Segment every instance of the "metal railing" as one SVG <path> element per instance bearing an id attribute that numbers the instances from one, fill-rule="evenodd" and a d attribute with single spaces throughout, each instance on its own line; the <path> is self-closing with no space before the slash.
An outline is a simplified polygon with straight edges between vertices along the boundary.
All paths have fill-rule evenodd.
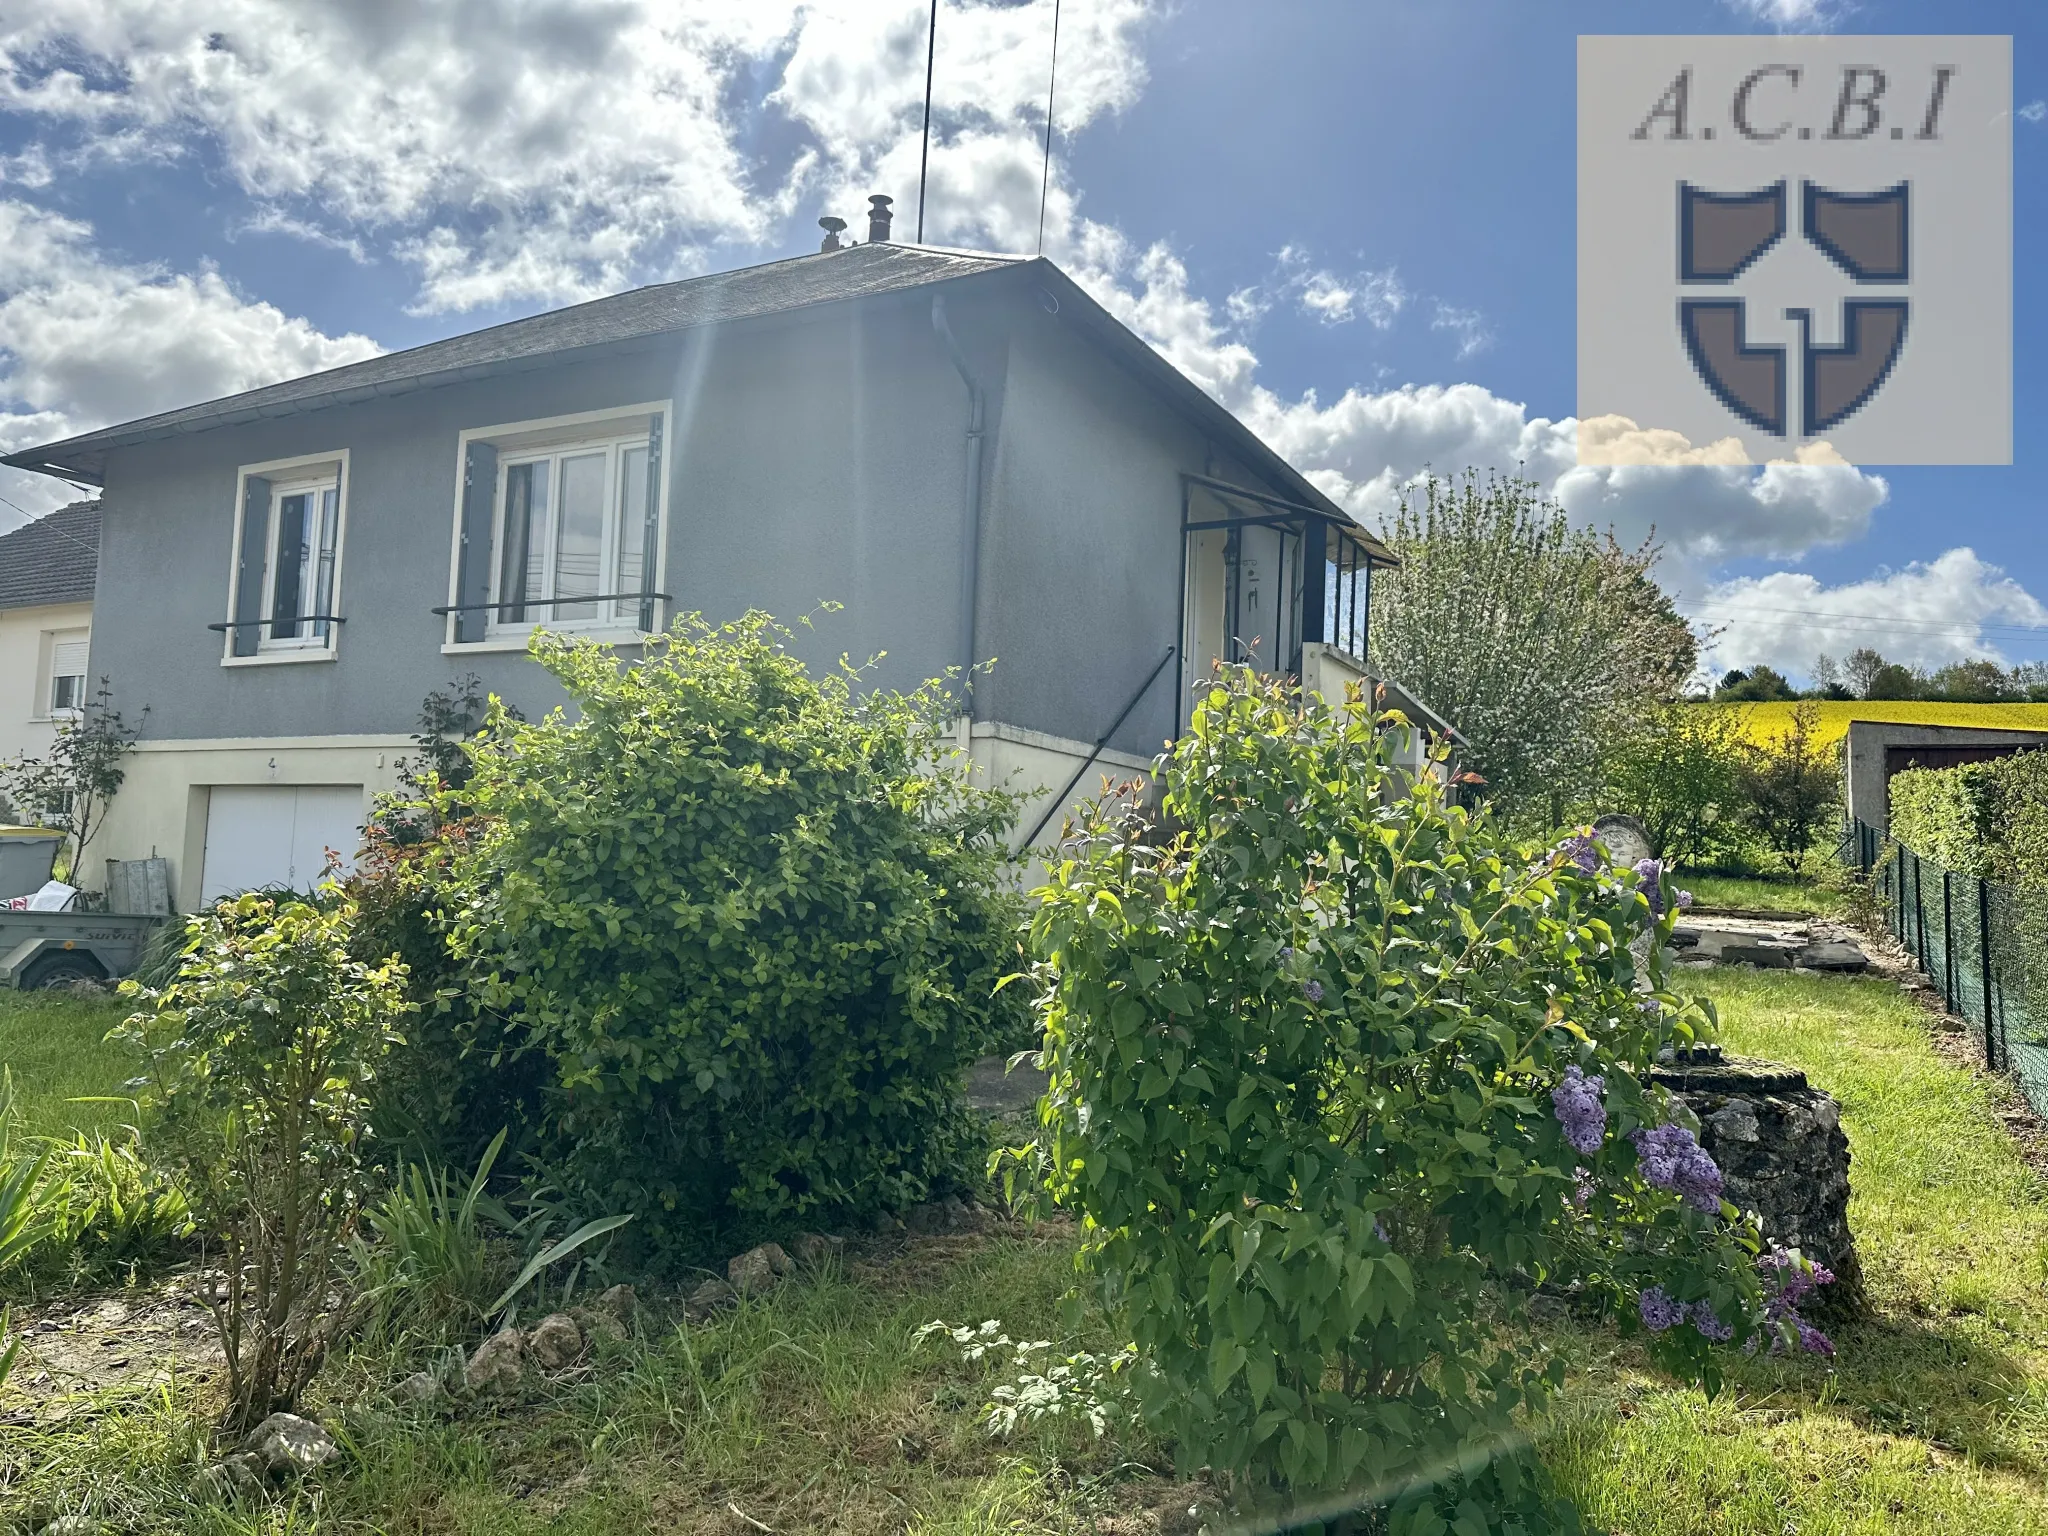
<path id="1" fill-rule="evenodd" d="M 2015 1078 L 2035 1111 L 2048 1116 L 2048 890 L 2016 887 L 1948 869 L 1903 845 L 1888 845 L 1876 828 L 1857 820 L 1843 848 L 1882 901 L 1890 930 L 1940 992 L 1949 1012 L 1965 1021 L 1987 1067 Z"/>

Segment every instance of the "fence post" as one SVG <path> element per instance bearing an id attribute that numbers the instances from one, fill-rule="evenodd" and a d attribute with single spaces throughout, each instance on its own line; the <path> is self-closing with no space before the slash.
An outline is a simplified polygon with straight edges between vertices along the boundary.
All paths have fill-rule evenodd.
<path id="1" fill-rule="evenodd" d="M 1945 1005 L 1950 1013 L 1957 1013 L 1956 998 L 1956 968 L 1954 962 L 1954 951 L 1951 873 L 1945 867 L 1942 871 L 1942 895 L 1944 924 L 1943 959 L 1944 963 L 1943 992 Z"/>
<path id="2" fill-rule="evenodd" d="M 1982 876 L 1977 878 L 1980 954 L 1980 974 L 1983 1002 L 1986 1064 L 1989 1070 L 1998 1070 L 1992 986 L 1993 976 L 1989 914 L 1989 882 Z"/>
<path id="3" fill-rule="evenodd" d="M 1923 892 L 1923 862 L 1918 854 L 1912 855 L 1915 946 L 1919 969 L 1932 980 L 1928 960 Z"/>

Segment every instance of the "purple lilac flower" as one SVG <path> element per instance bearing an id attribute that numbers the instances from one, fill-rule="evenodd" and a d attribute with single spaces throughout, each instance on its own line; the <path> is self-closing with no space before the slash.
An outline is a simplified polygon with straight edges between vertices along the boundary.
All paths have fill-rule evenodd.
<path id="1" fill-rule="evenodd" d="M 1295 952 L 1293 946 L 1285 946 L 1279 952 L 1278 957 L 1282 963 L 1286 963 L 1291 962 Z"/>
<path id="2" fill-rule="evenodd" d="M 1664 910 L 1664 894 L 1661 882 L 1663 870 L 1662 861 L 1651 858 L 1637 862 L 1633 867 L 1641 888 L 1648 899 L 1653 914 L 1661 916 Z"/>
<path id="3" fill-rule="evenodd" d="M 1798 1313 L 1798 1303 L 1819 1286 L 1833 1283 L 1835 1276 L 1824 1266 L 1807 1261 L 1775 1244 L 1771 1251 L 1757 1260 L 1757 1267 L 1776 1288 L 1765 1302 L 1764 1315 L 1771 1324 L 1790 1324 L 1801 1351 L 1831 1356 L 1836 1352 L 1828 1336 L 1805 1321 Z M 1772 1342 L 1772 1353 L 1781 1352 L 1784 1347 L 1782 1334 Z"/>
<path id="4" fill-rule="evenodd" d="M 1694 899 L 1693 893 L 1688 890 L 1680 889 L 1675 892 L 1675 904 L 1680 911 L 1688 910 L 1693 905 Z"/>
<path id="5" fill-rule="evenodd" d="M 1639 1311 L 1644 1324 L 1651 1332 L 1663 1332 L 1685 1321 L 1688 1308 L 1670 1297 L 1661 1286 L 1651 1286 L 1642 1291 L 1639 1298 Z"/>
<path id="6" fill-rule="evenodd" d="M 1645 1180 L 1654 1187 L 1677 1193 L 1690 1207 L 1707 1214 L 1718 1212 L 1723 1185 L 1723 1174 L 1687 1128 L 1669 1123 L 1649 1131 L 1631 1132 Z"/>
<path id="7" fill-rule="evenodd" d="M 1691 1311 L 1693 1327 L 1701 1336 L 1714 1343 L 1726 1343 L 1732 1339 L 1735 1331 L 1733 1325 L 1722 1321 L 1706 1302 L 1692 1304 Z"/>
<path id="8" fill-rule="evenodd" d="M 1558 851 L 1583 874 L 1592 875 L 1598 870 L 1600 859 L 1600 846 L 1597 840 L 1588 833 L 1582 832 L 1567 838 L 1558 846 Z"/>
<path id="9" fill-rule="evenodd" d="M 1582 1167 L 1574 1170 L 1574 1188 L 1572 1202 L 1576 1208 L 1582 1211 L 1588 1208 L 1595 1189 L 1595 1182 L 1590 1172 Z"/>
<path id="10" fill-rule="evenodd" d="M 1311 979 L 1303 983 L 1303 991 L 1305 996 L 1310 1002 L 1318 1004 L 1323 1000 L 1324 990 L 1319 981 Z"/>
<path id="11" fill-rule="evenodd" d="M 1576 1064 L 1567 1067 L 1564 1076 L 1552 1091 L 1554 1110 L 1568 1144 L 1583 1155 L 1597 1152 L 1605 1139 L 1606 1113 L 1600 1098 L 1604 1090 L 1604 1076 L 1586 1076 Z"/>

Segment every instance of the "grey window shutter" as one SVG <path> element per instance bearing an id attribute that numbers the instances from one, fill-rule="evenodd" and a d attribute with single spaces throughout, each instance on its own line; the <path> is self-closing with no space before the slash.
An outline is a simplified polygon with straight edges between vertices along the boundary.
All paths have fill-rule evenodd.
<path id="1" fill-rule="evenodd" d="M 495 499 L 497 451 L 490 443 L 472 442 L 466 448 L 458 567 L 455 639 L 460 644 L 484 640 L 490 615 L 486 608 L 470 606 L 489 602 L 491 539 Z"/>
<path id="2" fill-rule="evenodd" d="M 655 597 L 659 567 L 660 501 L 663 467 L 662 415 L 656 414 L 651 418 L 647 467 L 647 484 L 644 513 L 644 528 L 639 629 L 650 633 L 655 627 Z"/>
<path id="3" fill-rule="evenodd" d="M 259 621 L 263 611 L 263 590 L 269 529 L 271 483 L 267 478 L 253 475 L 245 478 L 242 522 L 235 591 L 234 627 L 231 631 L 231 654 L 245 657 L 256 654 L 261 636 Z"/>

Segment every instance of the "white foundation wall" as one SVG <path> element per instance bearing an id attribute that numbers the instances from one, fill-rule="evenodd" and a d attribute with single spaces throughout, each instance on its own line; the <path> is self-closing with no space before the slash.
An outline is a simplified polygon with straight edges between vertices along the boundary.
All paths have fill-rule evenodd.
<path id="1" fill-rule="evenodd" d="M 211 790 L 216 786 L 361 785 L 363 814 L 366 819 L 376 794 L 397 788 L 400 759 L 418 749 L 405 735 L 296 738 L 144 741 L 127 758 L 126 777 L 88 851 L 84 883 L 97 890 L 105 886 L 105 860 L 162 857 L 170 862 L 170 882 L 178 910 L 193 911 L 200 905 Z"/>
<path id="2" fill-rule="evenodd" d="M 397 788 L 400 760 L 418 749 L 408 736 L 331 737 L 143 742 L 128 757 L 126 778 L 87 854 L 86 884 L 103 889 L 106 860 L 162 857 L 170 862 L 170 881 L 178 910 L 193 911 L 201 904 L 210 793 L 217 786 L 361 785 L 363 816 L 368 817 L 376 794 Z M 1150 760 L 1105 749 L 1062 799 L 1059 794 L 1090 755 L 1091 745 L 995 722 L 978 722 L 972 727 L 969 752 L 977 782 L 1009 789 L 1023 797 L 1022 811 L 1010 841 L 1017 846 L 1057 801 L 1036 841 L 1041 848 L 1056 839 L 1068 816 L 1101 795 L 1105 778 L 1113 783 L 1141 780 L 1151 798 Z M 1045 865 L 1035 857 L 1022 875 L 1026 890 L 1044 881 Z"/>

